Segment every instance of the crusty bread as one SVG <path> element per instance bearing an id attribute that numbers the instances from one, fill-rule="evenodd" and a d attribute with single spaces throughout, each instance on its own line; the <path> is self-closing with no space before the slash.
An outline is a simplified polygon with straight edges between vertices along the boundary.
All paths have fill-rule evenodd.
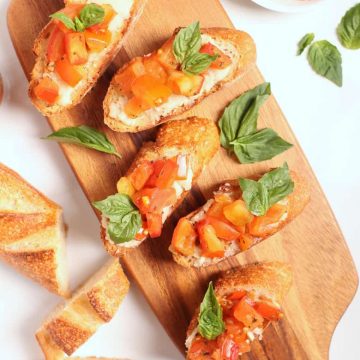
<path id="1" fill-rule="evenodd" d="M 112 39 L 110 43 L 100 57 L 91 64 L 86 67 L 86 77 L 76 86 L 76 90 L 72 95 L 71 103 L 66 105 L 62 105 L 57 102 L 54 104 L 50 105 L 37 98 L 34 93 L 34 89 L 42 78 L 47 65 L 46 56 L 46 51 L 47 41 L 53 28 L 52 22 L 49 22 L 40 33 L 34 44 L 33 51 L 36 57 L 35 65 L 32 71 L 29 87 L 29 96 L 34 105 L 43 115 L 47 116 L 54 114 L 59 113 L 76 105 L 80 102 L 91 89 L 119 51 L 123 43 L 125 36 L 134 25 L 141 14 L 147 0 L 134 0 L 128 17 L 124 19 L 122 26 L 117 29 L 113 34 Z M 67 0 L 65 4 L 78 3 L 91 3 L 91 0 Z"/>
<path id="2" fill-rule="evenodd" d="M 69 356 L 84 343 L 97 331 L 99 327 L 112 319 L 119 307 L 129 288 L 129 282 L 125 275 L 119 262 L 117 259 L 112 259 L 93 276 L 75 293 L 71 299 L 54 310 L 36 333 L 36 337 L 40 345 L 47 360 L 59 359 L 65 353 Z"/>
<path id="3" fill-rule="evenodd" d="M 115 103 L 121 96 L 117 90 L 116 79 L 116 74 L 113 78 L 104 101 L 104 121 L 112 130 L 120 132 L 137 132 L 154 127 L 172 119 L 176 116 L 183 113 L 200 102 L 206 97 L 212 93 L 216 92 L 226 84 L 240 77 L 244 74 L 255 64 L 256 58 L 256 48 L 252 39 L 247 33 L 233 29 L 221 28 L 208 28 L 206 29 L 201 29 L 201 33 L 208 36 L 221 43 L 226 44 L 230 44 L 238 54 L 236 54 L 237 61 L 229 75 L 222 80 L 216 83 L 211 89 L 195 99 L 191 104 L 176 107 L 167 115 L 159 114 L 155 122 L 147 116 L 138 117 L 134 119 L 132 124 L 128 125 L 124 123 L 119 119 L 111 116 L 110 111 L 111 104 Z M 180 30 L 175 29 L 175 34 Z"/>
<path id="4" fill-rule="evenodd" d="M 65 243 L 64 228 L 62 220 L 62 209 L 31 186 L 15 172 L 1 164 L 0 166 L 0 258 L 13 266 L 23 274 L 39 283 L 51 291 L 62 296 L 68 296 L 68 277 L 65 252 Z"/>
<path id="5" fill-rule="evenodd" d="M 267 236 L 261 237 L 253 237 L 254 241 L 253 246 L 268 238 L 270 236 L 278 232 L 300 214 L 310 200 L 310 189 L 306 180 L 298 175 L 296 172 L 291 171 L 290 173 L 295 185 L 294 190 L 287 198 L 288 200 L 288 212 L 286 218 L 278 223 Z M 199 255 L 187 256 L 180 254 L 170 245 L 169 250 L 172 252 L 173 258 L 177 263 L 185 267 L 203 267 L 216 264 L 226 258 L 204 258 Z M 238 248 L 234 248 L 228 252 L 226 257 L 234 256 L 242 251 Z M 240 195 L 241 193 L 237 179 L 226 182 L 231 184 L 233 188 L 238 189 Z M 199 208 L 185 217 L 191 218 L 203 208 Z M 203 260 L 199 266 L 197 260 L 201 258 Z M 258 175 L 253 177 L 253 179 L 261 177 Z M 230 248 L 230 244 L 229 242 L 225 245 Z"/>
<path id="6" fill-rule="evenodd" d="M 139 164 L 145 160 L 155 161 L 165 157 L 173 157 L 181 154 L 189 156 L 191 168 L 193 172 L 193 178 L 192 183 L 194 183 L 206 164 L 211 160 L 220 147 L 218 130 L 214 122 L 203 118 L 192 117 L 184 120 L 177 120 L 169 122 L 161 127 L 154 142 L 145 143 L 140 150 L 137 156 L 130 167 L 126 175 L 129 176 Z M 125 247 L 120 244 L 116 244 L 106 238 L 106 230 L 101 226 L 101 236 L 106 250 L 113 256 L 118 256 L 122 255 L 131 248 Z M 181 203 L 188 193 L 188 191 L 184 191 L 178 199 L 174 207 L 174 209 Z M 137 245 L 142 244 L 139 240 Z"/>
<path id="7" fill-rule="evenodd" d="M 219 300 L 232 293 L 240 290 L 253 291 L 270 299 L 278 304 L 282 302 L 283 299 L 288 292 L 291 286 L 293 277 L 291 269 L 289 265 L 281 262 L 269 262 L 267 263 L 255 263 L 229 270 L 219 277 L 215 284 L 215 294 L 218 300 Z M 195 312 L 187 331 L 187 344 L 189 348 L 192 342 L 189 336 L 193 336 L 196 326 L 197 328 L 198 323 L 199 307 Z"/>
<path id="8" fill-rule="evenodd" d="M 71 360 L 126 360 L 124 359 L 114 358 L 92 357 L 69 357 L 66 359 Z"/>

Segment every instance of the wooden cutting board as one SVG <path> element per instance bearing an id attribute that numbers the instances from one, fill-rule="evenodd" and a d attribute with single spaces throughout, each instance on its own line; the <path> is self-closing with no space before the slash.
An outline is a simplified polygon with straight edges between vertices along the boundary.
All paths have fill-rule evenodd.
<path id="1" fill-rule="evenodd" d="M 336 325 L 355 293 L 358 281 L 357 274 L 346 244 L 328 203 L 299 145 L 275 99 L 271 96 L 261 111 L 260 126 L 272 127 L 282 136 L 295 145 L 292 149 L 270 161 L 254 165 L 241 165 L 230 159 L 222 149 L 204 172 L 197 184 L 182 206 L 167 223 L 161 239 L 149 240 L 123 261 L 125 267 L 139 285 L 149 303 L 162 324 L 181 351 L 184 351 L 185 331 L 194 310 L 203 296 L 208 280 L 221 271 L 237 265 L 256 261 L 281 260 L 290 262 L 294 272 L 295 282 L 284 304 L 286 319 L 267 329 L 263 342 L 254 344 L 252 353 L 242 358 L 247 359 L 272 359 L 276 360 L 327 359 L 330 340 Z M 204 270 L 192 270 L 184 269 L 173 262 L 168 251 L 172 230 L 178 218 L 204 202 L 204 196 L 209 195 L 212 188 L 222 180 L 252 174 L 281 164 L 286 160 L 289 166 L 307 178 L 312 188 L 312 201 L 301 216 L 281 232 L 247 252 L 210 269 Z M 219 26 L 232 27 L 230 20 L 217 0 L 149 0 L 145 10 L 135 30 L 130 34 L 116 59 L 91 92 L 76 109 L 47 119 L 53 129 L 85 123 L 105 132 L 123 155 L 122 159 L 69 145 L 62 146 L 64 153 L 75 173 L 89 201 L 99 200 L 115 192 L 116 181 L 126 171 L 143 141 L 153 138 L 156 130 L 152 130 L 132 135 L 114 133 L 103 124 L 102 101 L 111 78 L 117 68 L 134 56 L 145 54 L 157 48 L 172 32 L 174 27 L 186 25 L 198 19 L 203 27 Z M 35 37 L 48 20 L 49 15 L 63 6 L 60 0 L 11 0 L 8 12 L 8 27 L 16 52 L 28 78 L 34 62 L 32 47 Z M 209 117 L 217 121 L 224 106 L 234 97 L 264 81 L 260 73 L 255 67 L 244 78 L 210 97 L 189 113 Z"/>

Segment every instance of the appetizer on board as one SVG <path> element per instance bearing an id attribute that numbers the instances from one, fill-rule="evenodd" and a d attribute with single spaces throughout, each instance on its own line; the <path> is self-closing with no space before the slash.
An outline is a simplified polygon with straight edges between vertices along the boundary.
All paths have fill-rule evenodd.
<path id="1" fill-rule="evenodd" d="M 17 269 L 21 273 L 42 285 L 50 291 L 61 296 L 68 296 L 69 292 L 68 276 L 65 245 L 65 234 L 62 216 L 62 208 L 34 188 L 16 173 L 0 163 L 0 258 Z"/>
<path id="2" fill-rule="evenodd" d="M 119 256 L 125 251 L 138 246 L 149 236 L 155 238 L 161 235 L 163 224 L 177 206 L 182 202 L 203 169 L 219 149 L 219 136 L 217 128 L 214 122 L 207 119 L 193 117 L 183 120 L 176 120 L 162 126 L 157 134 L 156 141 L 145 143 L 140 150 L 125 176 L 120 178 L 117 184 L 118 193 L 93 204 L 102 214 L 102 238 L 107 251 L 114 256 Z"/>
<path id="3" fill-rule="evenodd" d="M 75 293 L 72 298 L 62 305 L 57 307 L 49 316 L 36 333 L 36 338 L 44 354 L 46 360 L 58 360 L 66 358 L 65 354 L 71 355 L 97 331 L 99 327 L 110 321 L 115 315 L 120 305 L 129 289 L 129 282 L 122 269 L 121 265 L 117 259 L 111 259 L 79 289 Z"/>
<path id="4" fill-rule="evenodd" d="M 79 103 L 87 93 L 95 84 L 102 73 L 108 66 L 120 49 L 125 35 L 135 23 L 141 12 L 146 0 L 78 0 L 74 1 L 67 1 L 64 8 L 51 15 L 51 20 L 45 27 L 35 41 L 34 50 L 36 61 L 32 73 L 29 89 L 29 96 L 36 108 L 45 115 L 50 115 L 70 108 Z"/>
<path id="5" fill-rule="evenodd" d="M 224 183 L 202 207 L 180 219 L 174 231 L 171 244 L 169 249 L 172 253 L 174 260 L 182 266 L 203 267 L 218 263 L 226 258 L 233 256 L 252 247 L 278 231 L 300 214 L 310 199 L 310 192 L 307 182 L 295 173 L 288 170 L 287 164 L 265 174 L 259 180 L 245 179 L 234 180 Z"/>
<path id="6" fill-rule="evenodd" d="M 255 44 L 247 33 L 233 29 L 221 28 L 200 29 L 198 21 L 183 29 L 176 29 L 172 37 L 165 42 L 161 48 L 145 56 L 135 58 L 121 68 L 113 78 L 104 101 L 104 121 L 113 131 L 126 132 L 136 132 L 157 126 L 184 112 L 197 104 L 205 97 L 217 91 L 225 84 L 243 75 L 249 68 L 255 64 L 256 54 Z"/>
<path id="7" fill-rule="evenodd" d="M 261 340 L 263 332 L 270 323 L 280 320 L 283 316 L 280 304 L 291 287 L 292 279 L 292 273 L 289 265 L 278 262 L 271 262 L 259 264 L 251 264 L 241 268 L 235 268 L 227 272 L 217 280 L 214 290 L 211 282 L 199 309 L 196 312 L 188 328 L 186 344 L 187 350 L 187 360 L 238 360 L 240 355 L 251 351 L 251 342 L 257 339 Z"/>

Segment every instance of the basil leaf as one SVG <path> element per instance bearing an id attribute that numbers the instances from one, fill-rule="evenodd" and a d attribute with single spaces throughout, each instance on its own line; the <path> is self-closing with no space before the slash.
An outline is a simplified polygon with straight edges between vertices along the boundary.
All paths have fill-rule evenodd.
<path id="1" fill-rule="evenodd" d="M 245 202 L 247 207 L 251 212 L 253 214 L 257 216 L 261 216 L 265 214 L 269 208 L 269 198 L 267 188 L 262 183 L 249 179 L 240 178 L 239 180 L 242 191 L 242 196 Z"/>
<path id="2" fill-rule="evenodd" d="M 86 30 L 85 26 L 81 20 L 77 17 L 74 18 L 75 27 L 77 32 L 82 32 Z"/>
<path id="3" fill-rule="evenodd" d="M 110 196 L 103 200 L 95 202 L 93 202 L 94 207 L 101 211 L 104 216 L 106 216 L 110 219 L 119 218 L 131 211 L 136 210 L 136 208 L 129 196 L 122 194 L 116 194 Z"/>
<path id="4" fill-rule="evenodd" d="M 195 53 L 186 58 L 182 65 L 182 70 L 186 73 L 196 75 L 202 72 L 208 68 L 211 64 L 211 63 L 217 59 L 218 55 L 212 55 L 201 53 Z"/>
<path id="5" fill-rule="evenodd" d="M 76 27 L 74 21 L 69 17 L 63 13 L 59 12 L 53 13 L 55 14 L 50 15 L 50 18 L 54 20 L 55 19 L 60 21 L 69 29 L 76 31 Z"/>
<path id="6" fill-rule="evenodd" d="M 200 312 L 198 320 L 198 327 L 200 335 L 205 338 L 209 340 L 213 340 L 225 331 L 225 326 L 223 320 L 223 316 L 222 309 L 216 298 L 212 282 L 210 282 L 206 293 L 202 302 L 200 306 Z"/>
<path id="7" fill-rule="evenodd" d="M 85 28 L 101 23 L 104 19 L 105 15 L 105 10 L 100 6 L 96 4 L 92 3 L 91 4 L 85 5 L 81 11 L 79 17 Z"/>
<path id="8" fill-rule="evenodd" d="M 338 37 L 341 43 L 345 48 L 352 49 L 360 49 L 360 4 L 357 4 L 346 12 L 339 25 L 338 26 L 337 31 Z"/>
<path id="9" fill-rule="evenodd" d="M 311 45 L 308 54 L 308 61 L 312 68 L 315 72 L 331 81 L 341 88 L 342 84 L 342 58 L 340 53 L 336 47 L 326 40 L 316 42 Z"/>
<path id="10" fill-rule="evenodd" d="M 246 136 L 240 137 L 231 143 L 234 147 L 234 151 L 237 157 L 242 164 L 246 164 L 253 163 L 270 159 L 292 147 L 293 145 L 289 143 L 284 140 L 272 129 L 266 128 Z"/>
<path id="11" fill-rule="evenodd" d="M 200 24 L 198 21 L 193 23 L 187 27 L 180 30 L 177 34 L 174 40 L 173 45 L 173 53 L 178 62 L 181 64 L 185 61 L 186 58 L 193 54 L 198 53 L 201 47 L 201 41 Z"/>
<path id="12" fill-rule="evenodd" d="M 314 39 L 315 36 L 314 33 L 309 33 L 305 35 L 304 35 L 300 41 L 299 40 L 298 46 L 297 56 L 301 55 L 306 48 L 307 47 L 311 44 Z"/>
<path id="13" fill-rule="evenodd" d="M 115 147 L 108 139 L 106 135 L 92 128 L 85 125 L 75 127 L 69 127 L 63 128 L 49 135 L 45 139 L 49 140 L 53 140 L 64 143 L 69 143 L 74 144 L 117 156 L 118 157 L 122 156 L 117 152 Z"/>
<path id="14" fill-rule="evenodd" d="M 219 126 L 221 130 L 220 138 L 221 144 L 224 148 L 231 150 L 234 148 L 230 143 L 240 136 L 247 135 L 256 130 L 258 113 L 260 107 L 271 93 L 270 83 L 264 83 L 246 92 L 231 102 L 226 108 L 219 122 Z"/>
<path id="15" fill-rule="evenodd" d="M 133 211 L 123 216 L 120 220 L 116 222 L 112 221 L 108 222 L 107 231 L 111 239 L 116 243 L 122 243 L 133 240 L 138 232 L 142 225 L 141 216 L 138 211 Z"/>

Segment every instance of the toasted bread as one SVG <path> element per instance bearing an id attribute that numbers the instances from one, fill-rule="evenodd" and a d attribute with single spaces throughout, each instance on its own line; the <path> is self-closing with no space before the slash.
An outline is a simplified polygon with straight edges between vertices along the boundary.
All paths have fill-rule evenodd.
<path id="1" fill-rule="evenodd" d="M 200 102 L 206 97 L 212 93 L 216 92 L 226 84 L 242 76 L 255 64 L 256 56 L 256 50 L 255 45 L 252 39 L 247 33 L 233 29 L 221 28 L 208 28 L 201 30 L 202 36 L 206 36 L 225 48 L 229 48 L 229 54 L 232 58 L 233 62 L 231 70 L 227 76 L 220 81 L 215 82 L 210 89 L 206 89 L 198 94 L 190 98 L 187 103 L 171 107 L 170 102 L 171 96 L 166 104 L 167 110 L 156 108 L 156 112 L 151 115 L 154 109 L 147 110 L 139 116 L 135 118 L 128 118 L 125 123 L 118 113 L 123 111 L 124 101 L 118 101 L 126 98 L 119 93 L 116 81 L 116 74 L 111 83 L 104 101 L 104 121 L 112 130 L 120 132 L 137 132 L 154 127 L 172 119 L 188 110 Z M 126 65 L 118 71 L 121 72 Z M 177 28 L 175 35 L 179 30 Z"/>
<path id="2" fill-rule="evenodd" d="M 220 145 L 218 131 L 214 122 L 210 120 L 194 117 L 183 120 L 176 120 L 168 123 L 161 127 L 154 142 L 145 143 L 142 147 L 125 176 L 130 176 L 139 164 L 145 160 L 154 161 L 164 158 L 170 158 L 181 154 L 188 156 L 190 160 L 190 165 L 193 173 L 192 184 L 194 183 L 204 167 L 212 158 L 218 150 Z M 106 229 L 102 225 L 101 236 L 106 249 L 112 256 L 118 256 L 122 255 L 131 248 L 126 246 L 126 243 L 122 244 L 116 244 L 109 239 L 106 235 Z M 181 203 L 188 193 L 188 191 L 183 191 L 173 208 L 173 210 Z M 142 241 L 136 241 L 135 246 L 140 245 Z"/>
<path id="3" fill-rule="evenodd" d="M 13 266 L 26 276 L 38 282 L 50 291 L 63 296 L 68 296 L 68 277 L 65 253 L 65 243 L 64 228 L 62 220 L 62 209 L 31 186 L 15 172 L 0 164 L 0 258 Z"/>
<path id="4" fill-rule="evenodd" d="M 279 231 L 299 215 L 310 200 L 310 191 L 309 186 L 305 179 L 301 177 L 296 173 L 292 171 L 290 173 L 295 185 L 294 190 L 287 198 L 287 203 L 288 209 L 286 218 L 278 222 L 266 236 L 259 237 L 252 236 L 253 240 L 252 247 Z M 237 243 L 237 240 L 225 243 L 225 257 L 221 258 L 217 257 L 211 258 L 201 256 L 201 251 L 191 256 L 185 256 L 179 253 L 170 245 L 169 250 L 172 252 L 173 258 L 177 263 L 185 267 L 203 267 L 215 264 L 229 257 L 234 256 L 241 252 L 241 249 Z M 232 185 L 230 186 L 241 195 L 241 193 L 238 181 L 232 180 L 225 183 Z M 187 219 L 191 219 L 203 209 L 203 206 L 186 216 Z M 257 175 L 254 179 L 259 177 Z"/>
<path id="5" fill-rule="evenodd" d="M 53 29 L 53 23 L 49 22 L 40 33 L 34 44 L 33 51 L 36 57 L 35 65 L 32 71 L 29 87 L 29 96 L 34 105 L 43 115 L 47 116 L 58 113 L 71 108 L 80 103 L 85 96 L 91 89 L 119 51 L 123 43 L 125 36 L 134 25 L 141 14 L 147 0 L 133 0 L 132 6 L 124 12 L 127 14 L 121 14 L 123 20 L 116 26 L 112 32 L 112 38 L 108 46 L 97 55 L 92 61 L 88 61 L 83 72 L 84 77 L 73 89 L 63 81 L 53 71 L 54 65 L 50 66 L 51 70 L 51 77 L 55 79 L 57 84 L 66 92 L 71 92 L 66 100 L 61 101 L 61 92 L 58 100 L 53 104 L 48 104 L 35 96 L 34 89 L 47 72 L 49 67 L 46 55 L 47 44 L 50 34 Z M 106 4 L 106 1 L 78 0 L 67 0 L 66 5 L 77 3 L 81 4 L 92 3 Z"/>
<path id="6" fill-rule="evenodd" d="M 60 359 L 63 353 L 70 355 L 75 351 L 93 335 L 98 329 L 102 325 L 108 322 L 113 318 L 129 288 L 129 282 L 125 275 L 119 262 L 114 259 L 112 259 L 93 276 L 75 293 L 71 299 L 54 310 L 36 333 L 36 337 L 40 345 L 47 360 Z"/>

